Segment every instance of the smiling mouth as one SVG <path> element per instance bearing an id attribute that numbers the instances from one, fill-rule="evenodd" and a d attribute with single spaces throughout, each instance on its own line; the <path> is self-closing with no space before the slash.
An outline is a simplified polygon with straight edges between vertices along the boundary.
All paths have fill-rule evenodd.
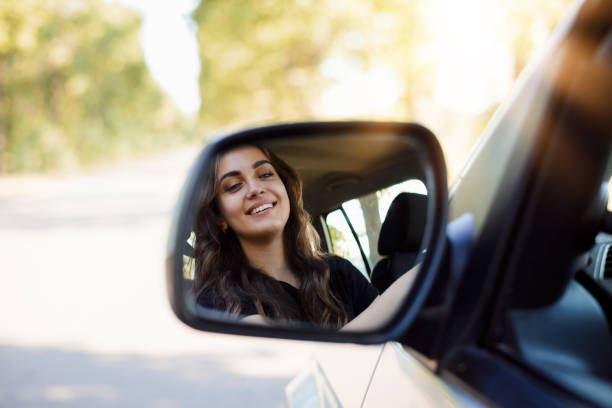
<path id="1" fill-rule="evenodd" d="M 249 214 L 250 215 L 255 215 L 260 213 L 266 210 L 275 206 L 277 204 L 275 203 L 267 203 L 253 209 Z"/>

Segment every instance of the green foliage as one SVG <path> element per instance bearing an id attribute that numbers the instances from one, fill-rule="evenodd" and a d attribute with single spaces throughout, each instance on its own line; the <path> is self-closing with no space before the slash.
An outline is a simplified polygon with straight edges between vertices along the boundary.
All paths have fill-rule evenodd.
<path id="1" fill-rule="evenodd" d="M 321 73 L 320 66 L 326 58 L 336 56 L 351 61 L 365 72 L 380 59 L 397 68 L 407 83 L 411 83 L 422 68 L 415 57 L 422 39 L 423 23 L 416 18 L 415 10 L 421 2 L 381 1 L 359 2 L 339 0 L 320 0 L 289 2 L 282 0 L 247 2 L 235 0 L 208 0 L 202 1 L 192 16 L 198 25 L 197 35 L 202 63 L 200 86 L 202 101 L 199 120 L 210 128 L 236 123 L 305 119 L 321 116 L 318 104 L 322 90 L 333 80 Z M 410 95 L 405 94 L 397 109 L 405 114 L 410 105 Z"/>
<path id="2" fill-rule="evenodd" d="M 346 258 L 350 257 L 351 254 L 349 246 L 350 244 L 343 232 L 330 224 L 329 224 L 327 225 L 333 247 L 331 252 L 335 254 Z"/>
<path id="3" fill-rule="evenodd" d="M 475 72 L 487 65 L 481 54 L 490 48 L 471 48 L 469 43 L 486 31 L 486 38 L 501 51 L 509 50 L 513 54 L 508 61 L 508 81 L 520 73 L 538 46 L 542 44 L 572 0 L 478 1 L 462 6 L 462 2 L 421 0 L 406 1 L 394 0 L 264 0 L 249 2 L 234 0 L 203 0 L 193 14 L 202 61 L 200 81 L 201 105 L 199 119 L 204 128 L 235 127 L 265 122 L 334 119 L 420 120 L 438 135 L 446 151 L 451 174 L 457 175 L 465 162 L 473 144 L 497 106 L 495 100 L 487 101 L 492 105 L 479 114 L 451 106 L 444 105 L 437 100 L 436 87 L 440 82 L 440 68 L 446 74 L 458 71 L 457 81 L 472 81 L 469 70 L 456 63 L 462 55 L 467 63 L 472 59 L 482 61 Z M 349 97 L 333 99 L 332 105 L 358 106 L 369 98 L 367 77 L 379 67 L 387 68 L 389 82 L 377 76 L 374 87 L 382 89 L 395 88 L 400 97 L 389 91 L 389 105 L 375 110 L 365 103 L 365 108 L 340 110 L 327 109 L 324 98 L 340 81 L 337 77 L 358 74 L 352 84 L 354 92 L 345 92 Z M 330 59 L 341 63 L 336 77 L 325 68 Z M 484 93 L 479 84 L 475 84 L 474 93 Z M 471 31 L 477 33 L 475 37 L 461 35 Z M 482 16 L 478 16 L 479 4 L 483 10 Z M 380 92 L 383 102 L 387 93 Z M 461 83 L 463 92 L 469 86 Z"/>
<path id="4" fill-rule="evenodd" d="M 383 114 L 386 118 L 409 120 L 413 115 L 413 101 L 415 94 L 432 96 L 436 63 L 446 54 L 435 49 L 435 25 L 441 17 L 427 9 L 429 1 L 417 0 L 408 2 L 396 0 L 303 0 L 299 1 L 269 0 L 250 2 L 235 0 L 205 0 L 192 14 L 198 26 L 197 36 L 202 60 L 200 87 L 202 98 L 200 121 L 209 128 L 250 122 L 302 120 L 327 116 L 320 109 L 321 92 L 333 82 L 320 68 L 327 57 L 339 57 L 354 64 L 353 68 L 365 72 L 377 63 L 391 67 L 402 83 L 402 95 L 392 110 Z M 515 54 L 515 74 L 519 73 L 528 61 L 541 36 L 549 33 L 572 0 L 539 0 L 498 4 L 504 15 L 504 25 L 491 33 L 501 44 L 510 44 Z M 488 111 L 485 118 L 475 118 L 479 130 L 490 116 Z M 437 12 L 445 10 L 442 2 Z"/>
<path id="5" fill-rule="evenodd" d="M 181 137 L 181 124 L 179 115 L 149 75 L 140 47 L 138 33 L 141 22 L 138 15 L 115 4 L 107 4 L 100 1 L 49 1 L 21 0 L 0 3 L 0 172 L 25 171 L 38 171 L 76 166 L 105 158 L 122 156 L 166 146 Z"/>
<path id="6" fill-rule="evenodd" d="M 389 67 L 400 95 L 388 110 L 364 111 L 350 118 L 412 120 L 432 105 L 435 68 L 444 54 L 431 49 L 435 39 L 434 26 L 441 21 L 437 15 L 425 18 L 428 0 L 403 1 L 399 0 L 262 0 L 249 2 L 234 0 L 202 0 L 193 14 L 202 63 L 200 79 L 201 107 L 197 123 L 186 123 L 149 75 L 139 43 L 140 19 L 136 13 L 103 0 L 0 1 L 0 172 L 35 171 L 76 166 L 105 158 L 128 156 L 194 139 L 203 131 L 263 122 L 317 119 L 347 119 L 344 115 L 325 111 L 325 95 L 339 79 L 323 67 L 331 60 L 351 65 L 339 70 L 367 75 L 380 66 Z M 512 48 L 515 58 L 515 75 L 519 72 L 566 8 L 570 0 L 538 0 L 515 2 L 498 2 L 505 16 L 492 35 Z M 476 117 L 454 120 L 450 111 L 426 116 L 426 124 L 437 132 L 447 152 L 451 171 L 463 163 L 471 144 L 493 112 L 493 107 Z M 368 94 L 357 80 L 355 99 L 368 100 Z"/>

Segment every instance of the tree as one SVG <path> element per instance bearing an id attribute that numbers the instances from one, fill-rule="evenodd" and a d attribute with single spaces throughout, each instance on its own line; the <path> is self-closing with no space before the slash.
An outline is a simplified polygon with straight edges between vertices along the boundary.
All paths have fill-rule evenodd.
<path id="1" fill-rule="evenodd" d="M 353 2 L 330 0 L 288 2 L 281 0 L 271 0 L 260 2 L 245 2 L 233 0 L 202 0 L 193 15 L 198 27 L 197 35 L 202 61 L 200 88 L 202 99 L 200 122 L 210 129 L 229 125 L 279 120 L 286 121 L 322 117 L 319 107 L 323 90 L 334 82 L 334 78 L 323 65 L 332 57 L 351 65 L 355 71 L 366 72 L 375 64 L 383 63 L 398 74 L 403 83 L 411 84 L 424 67 L 418 64 L 415 57 L 423 30 L 418 29 L 425 23 L 416 18 L 414 2 L 388 1 Z M 410 94 L 407 89 L 399 100 L 396 114 L 405 116 L 410 109 Z"/>
<path id="2" fill-rule="evenodd" d="M 77 165 L 108 157 L 114 157 L 150 149 L 154 146 L 167 145 L 166 135 L 181 127 L 180 118 L 173 106 L 151 78 L 140 48 L 138 33 L 141 22 L 137 14 L 121 7 L 96 0 L 78 2 L 65 0 L 42 2 L 33 0 L 0 3 L 0 171 L 36 171 Z"/>

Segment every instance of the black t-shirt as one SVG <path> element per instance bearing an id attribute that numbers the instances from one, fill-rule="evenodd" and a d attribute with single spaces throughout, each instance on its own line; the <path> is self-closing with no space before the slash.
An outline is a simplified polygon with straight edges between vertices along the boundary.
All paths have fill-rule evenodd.
<path id="1" fill-rule="evenodd" d="M 332 256 L 325 257 L 330 269 L 330 288 L 333 293 L 341 303 L 349 321 L 365 310 L 378 295 L 377 289 L 347 260 L 337 256 Z M 277 281 L 280 286 L 299 307 L 300 301 L 300 290 L 285 282 L 281 281 Z M 258 314 L 254 302 L 248 298 L 243 298 L 241 302 L 242 309 L 241 314 L 245 316 Z M 219 307 L 212 304 L 208 295 L 208 291 L 204 290 L 198 297 L 198 303 L 203 307 L 220 309 Z"/>

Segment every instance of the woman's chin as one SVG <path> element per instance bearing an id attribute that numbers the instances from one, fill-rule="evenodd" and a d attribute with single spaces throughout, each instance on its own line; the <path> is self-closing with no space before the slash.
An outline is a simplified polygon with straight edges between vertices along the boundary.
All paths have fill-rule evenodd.
<path id="1" fill-rule="evenodd" d="M 283 228 L 271 227 L 266 228 L 260 228 L 255 231 L 250 231 L 247 233 L 237 233 L 238 239 L 256 243 L 275 241 L 274 240 L 282 237 Z"/>

